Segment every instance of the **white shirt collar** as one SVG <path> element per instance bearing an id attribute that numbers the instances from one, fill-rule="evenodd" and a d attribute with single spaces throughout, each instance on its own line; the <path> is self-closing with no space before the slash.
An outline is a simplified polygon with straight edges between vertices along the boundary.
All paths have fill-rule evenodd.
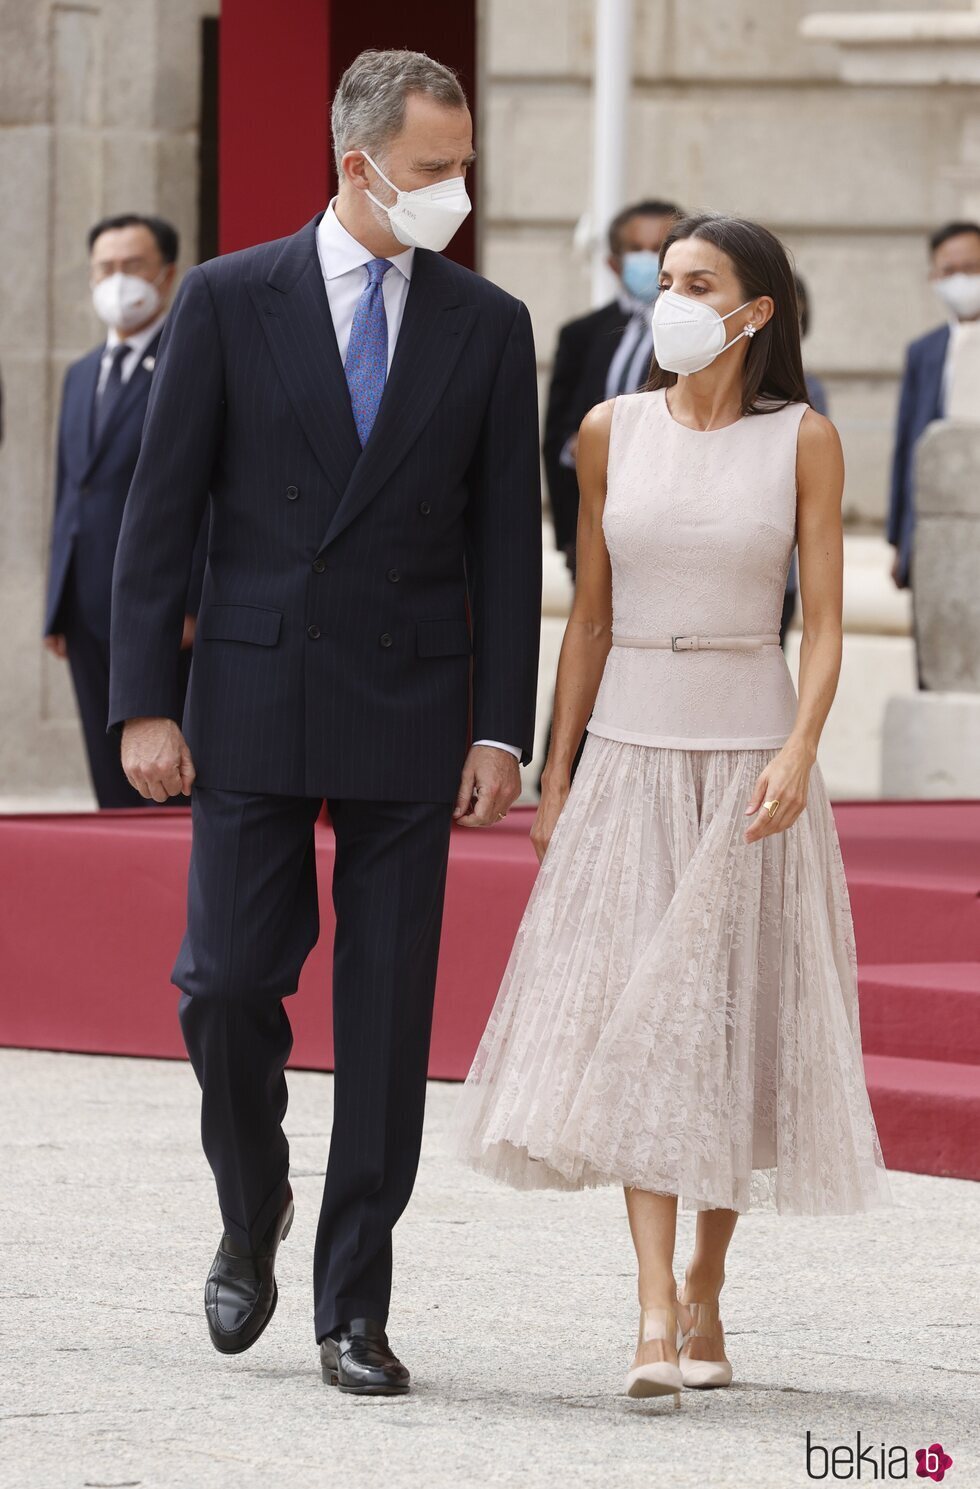
<path id="1" fill-rule="evenodd" d="M 632 316 L 652 316 L 653 304 L 639 299 L 630 294 L 625 287 L 621 285 L 617 296 L 619 307 L 623 313 Z"/>
<path id="2" fill-rule="evenodd" d="M 140 358 L 159 333 L 166 318 L 167 313 L 165 309 L 155 320 L 137 334 L 122 334 L 114 328 L 109 328 L 107 336 L 106 352 L 109 353 L 124 340 Z"/>
<path id="3" fill-rule="evenodd" d="M 317 245 L 324 278 L 328 280 L 341 276 L 372 261 L 377 255 L 363 245 L 349 233 L 337 217 L 335 209 L 336 197 L 330 200 L 317 228 Z M 411 279 L 415 248 L 411 247 L 398 254 L 388 256 L 391 263 L 407 280 Z"/>

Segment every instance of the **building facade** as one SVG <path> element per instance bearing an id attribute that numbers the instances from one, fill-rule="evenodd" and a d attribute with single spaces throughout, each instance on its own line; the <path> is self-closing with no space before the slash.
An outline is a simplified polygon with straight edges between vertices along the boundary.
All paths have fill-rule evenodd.
<path id="1" fill-rule="evenodd" d="M 800 34 L 813 11 L 908 11 L 908 5 L 764 0 L 636 0 L 627 197 L 658 196 L 760 219 L 785 239 L 810 287 L 814 327 L 805 347 L 807 366 L 824 378 L 848 459 L 849 611 L 859 634 L 847 683 L 857 701 L 870 686 L 911 687 L 906 598 L 889 590 L 881 537 L 898 377 L 905 343 L 942 319 L 925 281 L 927 233 L 962 208 L 957 167 L 977 92 L 965 81 L 908 88 L 888 81 L 846 85 L 835 46 Z M 182 232 L 182 267 L 213 246 L 212 216 L 220 190 L 201 140 L 210 106 L 209 44 L 219 0 L 89 0 L 85 3 L 0 1 L 0 374 L 3 378 L 5 439 L 0 449 L 0 620 L 6 640 L 0 664 L 0 765 L 7 799 L 84 800 L 87 780 L 67 671 L 41 647 L 42 602 L 53 485 L 53 437 L 63 368 L 100 339 L 87 291 L 85 231 L 103 213 L 133 209 L 169 216 Z M 590 199 L 594 0 L 479 0 L 475 12 L 479 168 L 475 251 L 478 269 L 527 301 L 535 326 L 543 394 L 560 322 L 589 308 L 590 263 L 573 246 L 574 229 Z M 842 691 L 838 790 L 873 792 L 869 764 L 847 779 L 844 760 L 855 746 L 844 720 L 867 751 L 878 704 L 852 717 Z M 254 109 L 288 134 L 290 113 L 282 107 L 290 60 L 271 63 L 287 71 L 254 91 Z M 566 599 L 559 567 L 551 569 L 544 674 L 547 683 Z M 406 20 L 388 22 L 376 12 L 360 45 L 406 45 Z M 343 58 L 335 45 L 331 68 L 312 77 L 325 122 L 331 73 Z M 260 169 L 238 173 L 260 203 L 276 183 Z M 311 178 L 308 197 L 315 203 L 330 187 Z M 932 11 L 966 11 L 970 6 L 933 0 Z M 226 22 L 234 9 L 252 0 L 225 0 Z M 225 136 L 221 160 L 237 146 Z"/>

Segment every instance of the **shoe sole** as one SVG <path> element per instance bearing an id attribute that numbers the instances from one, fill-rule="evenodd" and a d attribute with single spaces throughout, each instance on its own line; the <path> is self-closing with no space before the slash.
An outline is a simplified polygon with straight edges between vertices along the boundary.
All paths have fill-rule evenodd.
<path id="1" fill-rule="evenodd" d="M 337 1389 L 340 1393 L 367 1396 L 391 1396 L 409 1394 L 410 1384 L 382 1386 L 367 1385 L 357 1386 L 341 1384 L 337 1373 L 329 1367 L 322 1367 L 322 1378 L 325 1383 Z"/>
<path id="2" fill-rule="evenodd" d="M 633 1399 L 639 1399 L 667 1395 L 679 1395 L 679 1388 L 665 1383 L 642 1379 L 638 1379 L 631 1384 L 626 1392 L 627 1396 Z"/>
<path id="3" fill-rule="evenodd" d="M 229 1345 L 219 1341 L 220 1336 L 216 1336 L 208 1320 L 209 1333 L 214 1349 L 224 1355 L 237 1355 L 245 1352 L 255 1344 L 268 1326 L 276 1310 L 278 1299 L 278 1285 L 274 1277 L 274 1290 L 272 1302 L 269 1311 L 260 1327 L 246 1343 L 242 1344 Z M 293 1207 L 281 1234 L 279 1245 L 286 1239 L 292 1226 L 295 1212 Z"/>

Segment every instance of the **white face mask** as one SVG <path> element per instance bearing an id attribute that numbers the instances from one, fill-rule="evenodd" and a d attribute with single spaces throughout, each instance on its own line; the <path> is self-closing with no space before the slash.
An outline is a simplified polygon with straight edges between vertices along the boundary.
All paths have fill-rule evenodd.
<path id="1" fill-rule="evenodd" d="M 98 317 L 108 326 L 124 333 L 153 319 L 161 307 L 161 295 L 157 285 L 138 276 L 118 272 L 96 283 L 92 291 L 93 304 Z"/>
<path id="2" fill-rule="evenodd" d="M 653 310 L 652 325 L 655 357 L 660 369 L 688 376 L 708 366 L 726 346 L 731 346 L 744 337 L 753 335 L 756 328 L 746 328 L 726 344 L 725 321 L 752 302 L 748 301 L 723 317 L 709 305 L 667 289 L 660 292 Z"/>
<path id="3" fill-rule="evenodd" d="M 455 177 L 410 191 L 402 191 L 393 184 L 366 152 L 362 152 L 379 176 L 396 194 L 396 202 L 388 207 L 368 191 L 367 196 L 387 215 L 394 237 L 407 247 L 420 247 L 441 253 L 472 209 L 463 177 Z"/>
<path id="4" fill-rule="evenodd" d="M 959 272 L 933 281 L 933 288 L 945 306 L 959 319 L 971 320 L 980 315 L 980 273 Z"/>

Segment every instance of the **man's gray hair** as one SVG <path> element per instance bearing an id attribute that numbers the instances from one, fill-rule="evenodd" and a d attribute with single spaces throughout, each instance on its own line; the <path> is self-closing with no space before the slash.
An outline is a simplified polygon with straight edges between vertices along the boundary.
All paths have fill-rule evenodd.
<path id="1" fill-rule="evenodd" d="M 348 150 L 363 149 L 375 157 L 403 129 L 407 97 L 412 93 L 423 93 L 450 108 L 466 108 L 466 96 L 455 72 L 421 52 L 398 50 L 366 50 L 359 55 L 343 74 L 333 99 L 331 119 L 335 158 L 339 175 L 342 157 Z"/>

